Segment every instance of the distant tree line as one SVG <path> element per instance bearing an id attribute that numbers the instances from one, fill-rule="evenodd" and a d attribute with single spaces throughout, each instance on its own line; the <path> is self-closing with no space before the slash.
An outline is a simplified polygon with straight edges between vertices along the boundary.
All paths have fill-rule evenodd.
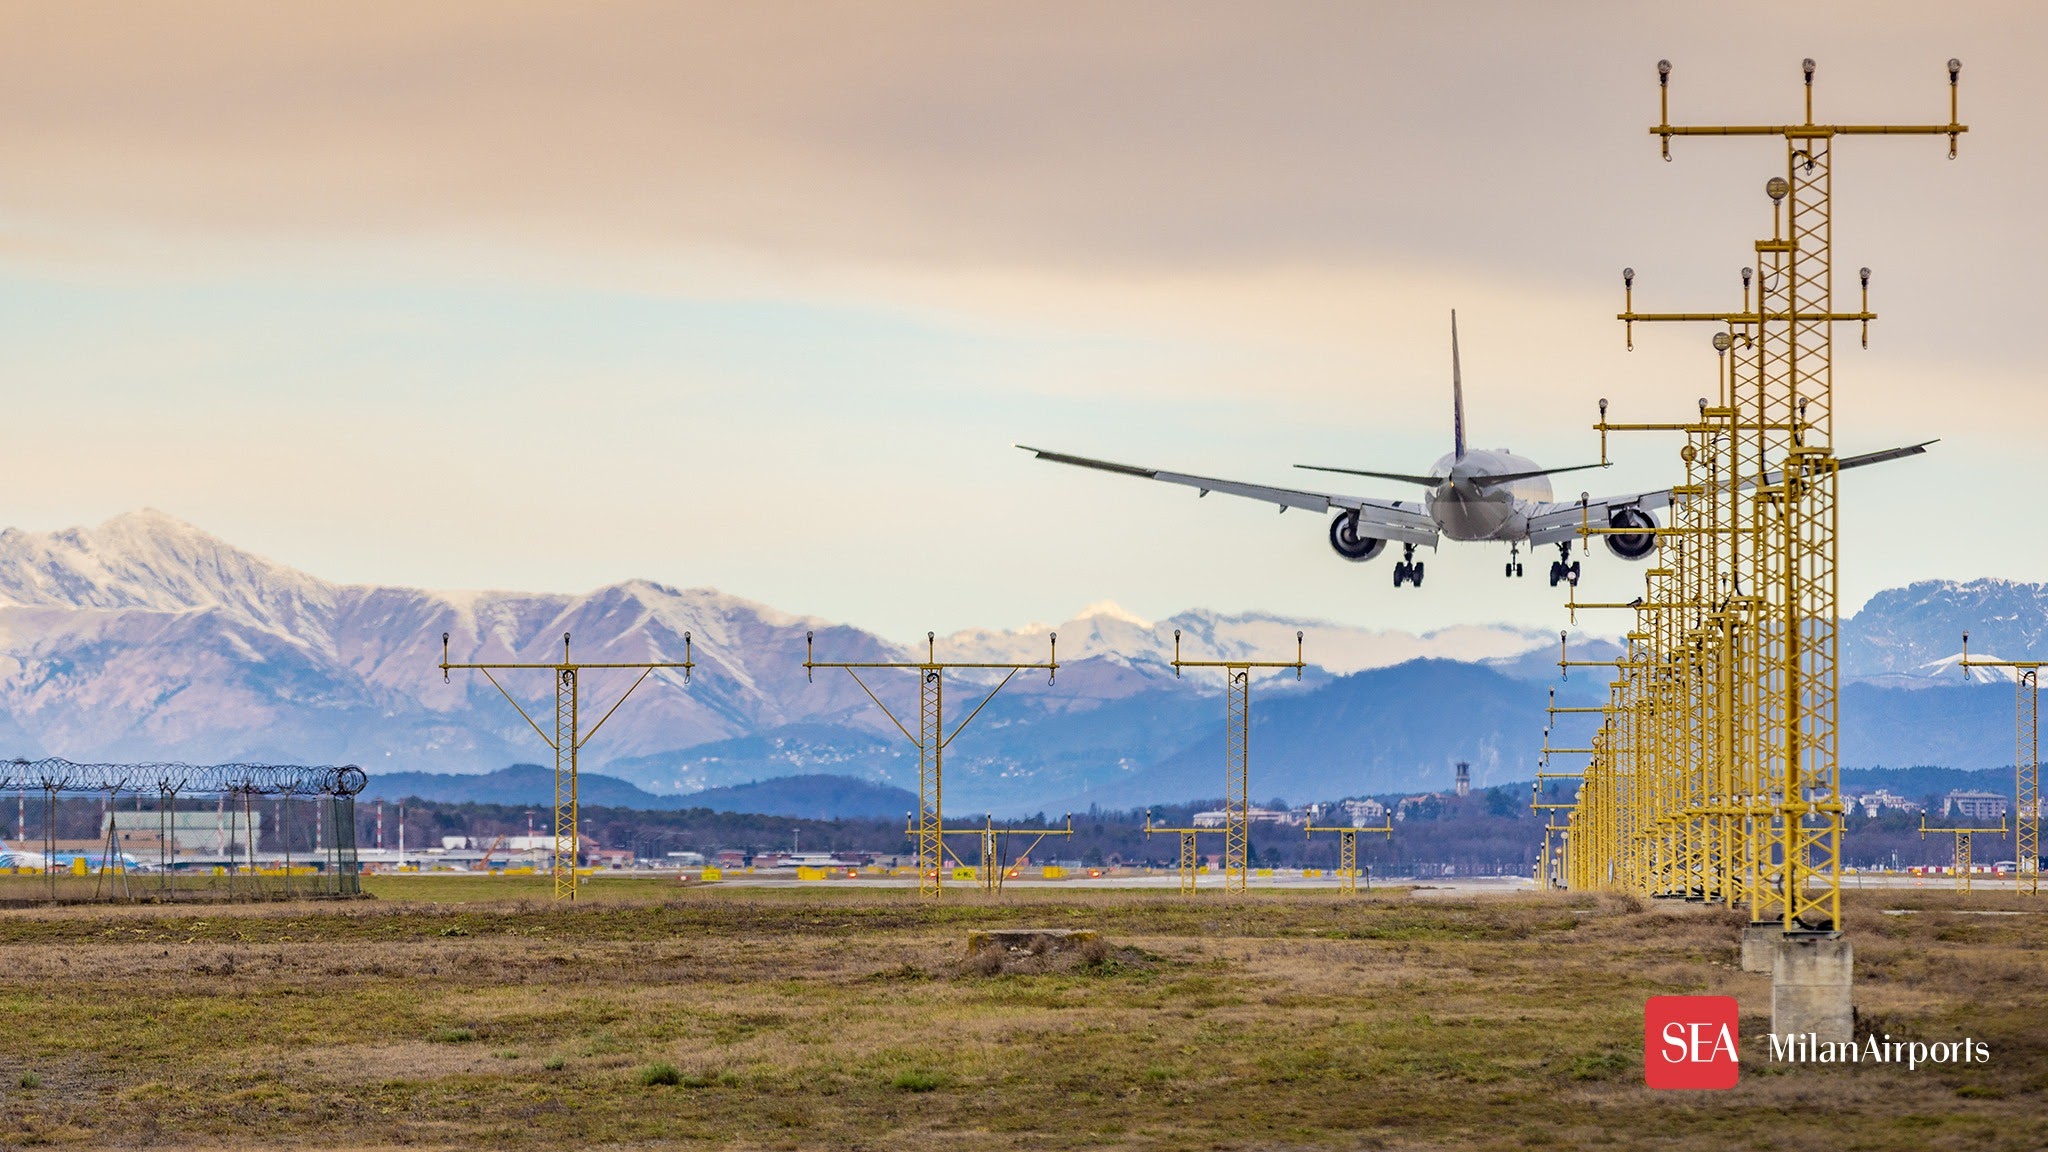
<path id="1" fill-rule="evenodd" d="M 585 838 L 607 848 L 629 848 L 646 859 L 686 850 L 709 855 L 729 848 L 752 854 L 793 850 L 907 856 L 915 852 L 901 820 L 819 820 L 694 809 L 659 811 L 585 806 L 580 814 Z M 1484 789 L 1462 798 L 1443 794 L 1411 806 L 1392 837 L 1360 835 L 1358 856 L 1377 873 L 1470 874 L 1524 873 L 1532 869 L 1541 835 L 1522 787 Z M 1070 861 L 1086 866 L 1141 865 L 1169 868 L 1178 863 L 1179 837 L 1172 834 L 1145 836 L 1147 809 L 1091 809 L 1073 815 L 1073 837 L 1047 837 L 1032 854 L 1033 862 Z M 414 801 L 384 802 L 385 847 L 395 847 L 401 807 L 409 846 L 438 846 L 444 836 L 466 836 L 486 844 L 496 837 L 548 832 L 551 813 L 544 807 Z M 1257 867 L 1334 868 L 1339 860 L 1336 834 L 1305 835 L 1300 827 L 1255 824 L 1250 835 L 1251 863 Z M 1188 827 L 1197 812 L 1221 809 L 1222 800 L 1153 806 L 1149 811 L 1155 827 Z M 1000 826 L 1065 829 L 1060 814 L 1037 813 L 1027 817 L 996 821 Z M 366 846 L 376 843 L 374 804 L 357 816 L 358 840 Z M 1027 832 L 1005 838 L 998 850 L 1011 863 L 1036 834 Z M 978 841 L 966 836 L 950 839 L 950 848 L 968 863 L 978 862 Z M 1222 855 L 1221 829 L 1202 835 L 1197 843 L 1205 857 Z M 981 824 L 981 817 L 948 814 L 948 823 L 965 829 Z M 1274 799 L 1263 806 L 1285 809 L 1285 803 Z"/>
<path id="2" fill-rule="evenodd" d="M 1546 818 L 1562 827 L 1565 811 L 1531 811 L 1529 786 L 1511 784 L 1457 796 L 1439 793 L 1408 803 L 1390 841 L 1382 835 L 1359 835 L 1359 859 L 1379 875 L 1524 874 L 1533 868 Z M 914 851 L 901 818 L 822 820 L 702 809 L 656 810 L 587 806 L 581 810 L 585 837 L 603 847 L 630 849 L 643 858 L 658 859 L 670 852 L 738 850 L 749 855 L 792 850 L 908 856 Z M 397 847 L 401 818 L 408 848 L 438 847 L 444 837 L 463 836 L 485 846 L 498 836 L 545 835 L 552 829 L 548 807 L 411 800 L 381 802 L 383 847 Z M 1032 855 L 1035 862 L 1062 860 L 1093 866 L 1124 864 L 1174 867 L 1179 847 L 1177 835 L 1145 836 L 1146 809 L 1092 808 L 1073 817 L 1073 837 L 1046 838 Z M 1892 809 L 1868 818 L 1852 803 L 1844 818 L 1844 863 L 1851 867 L 1908 867 L 1949 864 L 1955 840 L 1939 831 L 1921 838 L 1919 813 Z M 1304 836 L 1299 827 L 1254 824 L 1249 847 L 1254 866 L 1332 868 L 1337 865 L 1337 835 Z M 313 801 L 258 801 L 262 822 L 262 849 L 314 853 L 316 829 L 328 843 L 333 833 L 314 812 Z M 101 835 L 106 805 L 99 797 L 65 796 L 55 803 L 57 837 L 80 842 Z M 42 837 L 46 815 L 41 796 L 22 796 L 0 820 L 10 839 L 32 843 Z M 1222 808 L 1220 798 L 1150 808 L 1154 826 L 1189 827 L 1195 813 Z M 1973 857 L 1981 865 L 2014 858 L 2011 833 L 1975 837 Z M 378 844 L 380 803 L 360 804 L 355 821 L 359 846 Z M 998 824 L 1063 828 L 1059 814 L 1040 813 Z M 1031 838 L 1029 833 L 1007 838 L 998 849 L 1012 863 Z M 1569 803 L 1570 785 L 1552 781 L 1541 798 L 1545 803 Z M 970 864 L 978 860 L 978 842 L 962 836 L 949 843 Z M 1220 830 L 1197 840 L 1203 856 L 1221 856 Z M 1958 822 L 1939 817 L 1941 794 L 1921 796 L 1935 826 Z M 122 799 L 119 808 L 154 811 L 154 800 Z M 949 814 L 949 824 L 972 827 L 980 817 Z M 180 809 L 208 810 L 220 806 L 210 801 L 180 803 Z M 1396 809 L 1404 797 L 1388 795 L 1376 798 Z M 1277 798 L 1261 806 L 1286 809 Z"/>

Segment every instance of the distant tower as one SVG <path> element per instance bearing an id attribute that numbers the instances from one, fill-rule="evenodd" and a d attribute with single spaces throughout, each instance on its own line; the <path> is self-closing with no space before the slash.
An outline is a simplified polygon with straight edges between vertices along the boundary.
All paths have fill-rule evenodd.
<path id="1" fill-rule="evenodd" d="M 1455 792 L 1458 797 L 1468 796 L 1470 789 L 1470 766 L 1468 762 L 1456 762 L 1456 775 Z"/>

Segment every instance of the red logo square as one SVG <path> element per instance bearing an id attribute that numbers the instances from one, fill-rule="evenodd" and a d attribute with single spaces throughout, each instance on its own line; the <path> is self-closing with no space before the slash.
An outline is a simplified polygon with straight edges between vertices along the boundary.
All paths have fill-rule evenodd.
<path id="1" fill-rule="evenodd" d="M 1739 1010 L 1736 998 L 1725 996 L 1661 996 L 1649 998 L 1644 1009 L 1644 1075 L 1647 1086 L 1654 1089 L 1716 1090 L 1734 1088 L 1739 1080 L 1738 1042 Z"/>

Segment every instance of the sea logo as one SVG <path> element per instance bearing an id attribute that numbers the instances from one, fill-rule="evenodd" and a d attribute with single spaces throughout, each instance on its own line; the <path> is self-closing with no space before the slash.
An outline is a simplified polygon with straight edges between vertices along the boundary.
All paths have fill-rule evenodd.
<path id="1" fill-rule="evenodd" d="M 1735 998 L 1727 996 L 1661 996 L 1649 998 L 1644 1009 L 1644 1078 L 1650 1089 L 1723 1090 L 1735 1087 L 1739 1080 L 1738 1041 L 1739 1008 Z"/>

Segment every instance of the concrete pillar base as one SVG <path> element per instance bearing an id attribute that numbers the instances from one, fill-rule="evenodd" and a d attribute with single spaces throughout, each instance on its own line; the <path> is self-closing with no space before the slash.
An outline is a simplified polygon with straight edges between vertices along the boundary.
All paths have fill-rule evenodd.
<path id="1" fill-rule="evenodd" d="M 1753 973 L 1770 973 L 1774 971 L 1779 941 L 1783 938 L 1782 926 L 1776 923 L 1752 924 L 1743 928 L 1739 949 L 1739 966 L 1741 971 Z"/>
<path id="2" fill-rule="evenodd" d="M 1855 1023 L 1852 1002 L 1853 951 L 1849 941 L 1838 934 L 1780 936 L 1776 949 L 1772 995 L 1772 1034 L 1811 1036 L 1819 1043 L 1852 1043 Z"/>

